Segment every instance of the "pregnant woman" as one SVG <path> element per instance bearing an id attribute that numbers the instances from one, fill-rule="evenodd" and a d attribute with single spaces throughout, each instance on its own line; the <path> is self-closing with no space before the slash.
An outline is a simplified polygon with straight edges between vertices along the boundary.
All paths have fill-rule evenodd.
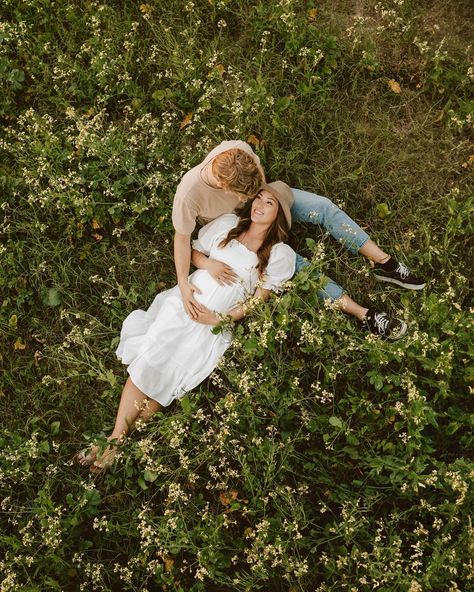
<path id="1" fill-rule="evenodd" d="M 272 291 L 278 291 L 283 283 L 292 277 L 295 269 L 296 253 L 284 242 L 291 224 L 290 209 L 293 203 L 293 193 L 285 183 L 278 181 L 264 186 L 255 198 L 246 202 L 235 214 L 224 214 L 200 229 L 197 240 L 193 242 L 192 261 L 199 268 L 188 278 L 195 289 L 194 295 L 201 308 L 195 321 L 186 314 L 181 294 L 178 286 L 157 295 L 147 311 L 135 310 L 124 321 L 116 354 L 127 367 L 129 376 L 123 390 L 113 431 L 107 439 L 110 443 L 101 455 L 97 445 L 76 454 L 76 461 L 96 473 L 112 465 L 117 448 L 136 421 L 147 421 L 161 407 L 165 407 L 203 381 L 212 371 L 232 341 L 232 334 L 228 329 L 214 335 L 211 328 L 226 318 L 230 321 L 238 321 L 246 315 L 245 300 L 252 296 L 266 300 Z M 230 269 L 228 282 L 217 282 L 206 268 L 214 261 L 224 262 Z"/>

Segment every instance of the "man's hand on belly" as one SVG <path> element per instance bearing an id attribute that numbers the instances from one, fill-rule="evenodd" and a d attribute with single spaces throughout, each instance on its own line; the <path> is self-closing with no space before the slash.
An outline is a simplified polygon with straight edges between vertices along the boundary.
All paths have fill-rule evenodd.
<path id="1" fill-rule="evenodd" d="M 195 300 L 194 296 L 194 292 L 201 295 L 201 290 L 195 286 L 188 282 L 187 282 L 182 285 L 178 285 L 181 293 L 184 308 L 187 315 L 194 320 L 196 320 L 199 313 L 203 311 L 202 305 Z"/>

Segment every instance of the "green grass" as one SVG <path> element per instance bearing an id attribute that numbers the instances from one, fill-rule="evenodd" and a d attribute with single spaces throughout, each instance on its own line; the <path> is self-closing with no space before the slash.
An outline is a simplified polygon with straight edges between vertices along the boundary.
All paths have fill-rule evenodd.
<path id="1" fill-rule="evenodd" d="M 470 2 L 346 2 L 201 0 L 193 2 L 64 2 L 3 0 L 0 30 L 0 198 L 1 450 L 1 591 L 87 590 L 180 591 L 463 591 L 473 587 L 472 556 L 472 324 L 468 281 L 472 275 L 472 131 L 473 103 L 472 7 Z M 330 197 L 356 219 L 383 248 L 407 262 L 429 281 L 423 293 L 409 293 L 373 282 L 363 258 L 351 255 L 316 227 L 296 225 L 290 242 L 302 253 L 312 256 L 311 238 L 324 247 L 324 257 L 314 256 L 313 267 L 333 277 L 360 302 L 381 301 L 407 319 L 410 334 L 397 345 L 368 340 L 354 321 L 316 301 L 316 282 L 301 272 L 285 295 L 257 309 L 237 330 L 236 341 L 224 364 L 208 381 L 130 438 L 114 471 L 97 479 L 70 463 L 72 455 L 89 440 L 110 430 L 126 373 L 114 354 L 122 321 L 131 310 L 148 306 L 157 292 L 175 285 L 170 208 L 180 176 L 222 140 L 252 136 L 268 177 Z M 390 80 L 400 84 L 399 94 L 390 88 Z M 180 127 L 191 112 L 191 124 Z"/>

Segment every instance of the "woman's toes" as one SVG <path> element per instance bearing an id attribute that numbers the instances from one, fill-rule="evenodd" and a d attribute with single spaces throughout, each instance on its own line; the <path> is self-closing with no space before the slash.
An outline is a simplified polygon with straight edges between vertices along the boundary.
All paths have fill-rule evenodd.
<path id="1" fill-rule="evenodd" d="M 116 453 L 116 448 L 108 447 L 103 454 L 97 457 L 90 467 L 90 471 L 94 473 L 98 473 L 108 469 L 113 464 Z"/>
<path id="2" fill-rule="evenodd" d="M 88 466 L 92 464 L 96 459 L 98 448 L 98 446 L 94 446 L 85 448 L 80 451 L 75 455 L 74 460 L 82 466 Z"/>

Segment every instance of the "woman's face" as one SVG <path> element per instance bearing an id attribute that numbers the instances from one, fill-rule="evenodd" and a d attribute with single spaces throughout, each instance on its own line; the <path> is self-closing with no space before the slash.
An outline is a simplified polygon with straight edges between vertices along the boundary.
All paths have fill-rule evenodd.
<path id="1" fill-rule="evenodd" d="M 270 225 L 276 218 L 278 213 L 279 205 L 277 199 L 270 193 L 268 191 L 262 190 L 253 201 L 251 209 L 251 220 L 256 223 Z"/>

